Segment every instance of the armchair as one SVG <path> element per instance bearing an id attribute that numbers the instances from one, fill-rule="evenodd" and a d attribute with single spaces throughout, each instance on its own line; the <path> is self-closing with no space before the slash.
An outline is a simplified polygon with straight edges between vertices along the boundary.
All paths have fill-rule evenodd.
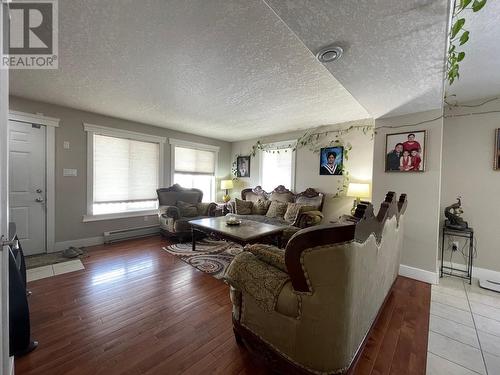
<path id="1" fill-rule="evenodd" d="M 191 236 L 191 228 L 188 221 L 205 217 L 215 216 L 217 205 L 214 203 L 202 203 L 203 193 L 201 190 L 193 188 L 191 189 L 184 188 L 177 184 L 170 187 L 157 189 L 159 204 L 158 214 L 160 223 L 160 232 L 163 236 L 170 237 L 174 236 L 181 240 Z"/>
<path id="2" fill-rule="evenodd" d="M 374 215 L 372 206 L 364 201 L 350 221 L 338 224 L 321 225 L 301 230 L 292 236 L 285 249 L 259 244 L 245 247 L 245 251 L 236 256 L 226 272 L 225 279 L 230 285 L 230 295 L 233 306 L 233 324 L 236 340 L 251 347 L 282 374 L 335 374 L 347 371 L 363 343 L 398 274 L 402 241 L 403 216 L 407 203 L 405 194 L 401 195 L 397 203 L 394 192 L 389 192 L 381 205 L 378 215 Z"/>

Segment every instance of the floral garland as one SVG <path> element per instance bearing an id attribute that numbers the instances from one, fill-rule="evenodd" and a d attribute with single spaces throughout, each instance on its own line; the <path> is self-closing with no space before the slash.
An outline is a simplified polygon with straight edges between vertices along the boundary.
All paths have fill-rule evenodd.
<path id="1" fill-rule="evenodd" d="M 297 141 L 281 147 L 286 153 L 290 147 L 293 152 L 300 148 L 306 147 L 314 153 L 319 153 L 322 148 L 333 146 L 344 146 L 343 155 L 344 160 L 349 160 L 349 153 L 352 149 L 352 145 L 343 141 L 342 137 L 355 130 L 362 131 L 364 135 L 370 135 L 373 141 L 374 135 L 374 128 L 370 125 L 352 125 L 345 129 L 331 130 L 320 132 L 313 130 L 302 135 Z M 350 179 L 350 174 L 343 163 L 342 172 L 343 180 L 341 184 L 337 187 L 337 191 L 334 197 L 342 196 L 347 190 Z M 251 147 L 250 156 L 255 157 L 258 151 L 274 153 L 280 153 L 280 149 L 270 149 L 258 139 L 257 142 Z M 240 154 L 236 154 L 231 168 L 232 178 L 234 181 L 238 181 L 237 172 L 237 157 L 244 156 Z M 335 134 L 335 138 L 329 138 Z"/>

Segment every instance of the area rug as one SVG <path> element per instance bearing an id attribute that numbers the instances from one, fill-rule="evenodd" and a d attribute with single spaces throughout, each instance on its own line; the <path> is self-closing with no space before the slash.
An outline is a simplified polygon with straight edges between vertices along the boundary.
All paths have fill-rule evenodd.
<path id="1" fill-rule="evenodd" d="M 243 251 L 242 246 L 232 242 L 226 241 L 208 239 L 204 239 L 196 242 L 196 249 L 193 253 L 191 243 L 182 243 L 170 245 L 162 249 L 168 252 L 168 253 L 178 257 L 185 262 L 193 267 L 220 280 L 224 275 L 225 271 L 235 256 Z"/>
<path id="2" fill-rule="evenodd" d="M 82 249 L 83 254 L 73 258 L 69 258 L 62 256 L 63 252 L 59 252 L 43 254 L 27 256 L 25 257 L 26 269 L 30 269 L 49 265 L 66 262 L 78 259 L 82 259 L 88 257 L 86 251 Z"/>

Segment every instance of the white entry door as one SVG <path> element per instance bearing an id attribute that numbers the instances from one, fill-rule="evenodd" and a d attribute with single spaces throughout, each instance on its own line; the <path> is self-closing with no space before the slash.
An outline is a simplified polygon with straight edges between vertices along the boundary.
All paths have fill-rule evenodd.
<path id="1" fill-rule="evenodd" d="M 10 120 L 9 125 L 9 201 L 10 221 L 16 223 L 17 233 L 25 255 L 32 255 L 46 252 L 46 183 L 45 179 L 46 173 L 46 126 L 14 121 Z"/>

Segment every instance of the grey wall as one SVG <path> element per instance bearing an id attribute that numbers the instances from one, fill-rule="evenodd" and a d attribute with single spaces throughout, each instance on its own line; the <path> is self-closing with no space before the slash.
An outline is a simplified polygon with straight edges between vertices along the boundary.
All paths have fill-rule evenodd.
<path id="1" fill-rule="evenodd" d="M 327 194 L 324 207 L 325 221 L 336 218 L 345 213 L 349 213 L 352 206 L 353 199 L 344 197 L 339 199 L 332 199 L 339 185 L 343 183 L 343 176 L 319 176 L 319 153 L 312 152 L 306 147 L 298 148 L 296 158 L 295 191 L 300 192 L 310 187 Z M 370 134 L 365 134 L 360 130 L 355 130 L 341 137 L 343 141 L 352 145 L 352 149 L 349 154 L 349 160 L 344 162 L 351 175 L 351 182 L 371 182 L 373 158 L 373 140 Z M 232 160 L 236 160 L 236 155 L 249 155 L 253 145 L 259 140 L 263 143 L 268 143 L 289 140 L 295 140 L 303 135 L 305 131 L 285 133 L 244 141 L 232 143 Z M 240 178 L 231 192 L 231 197 L 239 197 L 242 189 L 259 185 L 259 152 L 255 157 L 251 157 L 251 178 Z M 320 128 L 323 131 L 347 128 L 352 125 L 367 126 L 373 126 L 374 122 L 371 118 L 358 121 Z M 336 137 L 334 132 L 325 139 L 326 143 Z"/>
<path id="2" fill-rule="evenodd" d="M 447 206 L 455 202 L 456 196 L 462 196 L 464 217 L 474 229 L 477 242 L 477 258 L 474 262 L 475 266 L 500 272 L 500 232 L 499 228 L 500 216 L 500 171 L 493 169 L 494 147 L 494 139 L 495 129 L 500 127 L 500 113 L 492 113 L 468 115 L 479 112 L 500 111 L 500 101 L 498 100 L 480 107 L 472 108 L 454 108 L 446 112 L 447 117 L 444 122 L 443 169 L 442 198 L 441 211 Z M 454 263 L 461 260 L 458 253 L 453 259 Z M 445 260 L 449 260 L 449 254 L 445 254 Z M 473 106 L 479 103 L 466 103 Z M 450 117 L 450 116 L 465 115 L 466 116 Z"/>
<path id="3" fill-rule="evenodd" d="M 409 202 L 405 217 L 404 241 L 401 264 L 435 273 L 436 269 L 439 243 L 441 174 L 443 127 L 443 118 L 411 127 L 397 128 L 389 128 L 405 125 L 418 123 L 438 118 L 442 115 L 441 109 L 402 116 L 380 119 L 375 120 L 376 131 L 374 151 L 373 182 L 373 202 L 380 202 L 386 193 L 391 190 L 399 193 L 407 193 Z M 386 134 L 415 131 L 427 129 L 426 156 L 426 171 L 422 173 L 413 173 L 409 174 L 385 172 L 385 156 Z"/>
<path id="4" fill-rule="evenodd" d="M 83 129 L 83 122 L 160 136 L 219 146 L 220 147 L 218 168 L 219 178 L 227 178 L 230 173 L 230 161 L 231 147 L 230 143 L 130 121 L 104 116 L 98 114 L 76 110 L 69 108 L 10 96 L 10 109 L 31 113 L 39 113 L 60 119 L 60 127 L 56 129 L 56 159 L 55 163 L 56 177 L 56 200 L 55 204 L 56 216 L 56 231 L 55 236 L 56 242 L 101 236 L 106 231 L 150 225 L 158 222 L 156 217 L 141 217 L 129 218 L 83 223 L 82 219 L 86 211 L 86 190 L 87 186 L 86 175 L 86 134 Z M 166 180 L 170 183 L 170 146 L 167 141 L 165 148 L 165 158 L 164 163 Z M 78 177 L 62 177 L 63 168 L 74 168 L 78 170 Z M 70 150 L 63 149 L 63 141 L 70 141 Z M 218 190 L 218 200 L 222 193 Z"/>

